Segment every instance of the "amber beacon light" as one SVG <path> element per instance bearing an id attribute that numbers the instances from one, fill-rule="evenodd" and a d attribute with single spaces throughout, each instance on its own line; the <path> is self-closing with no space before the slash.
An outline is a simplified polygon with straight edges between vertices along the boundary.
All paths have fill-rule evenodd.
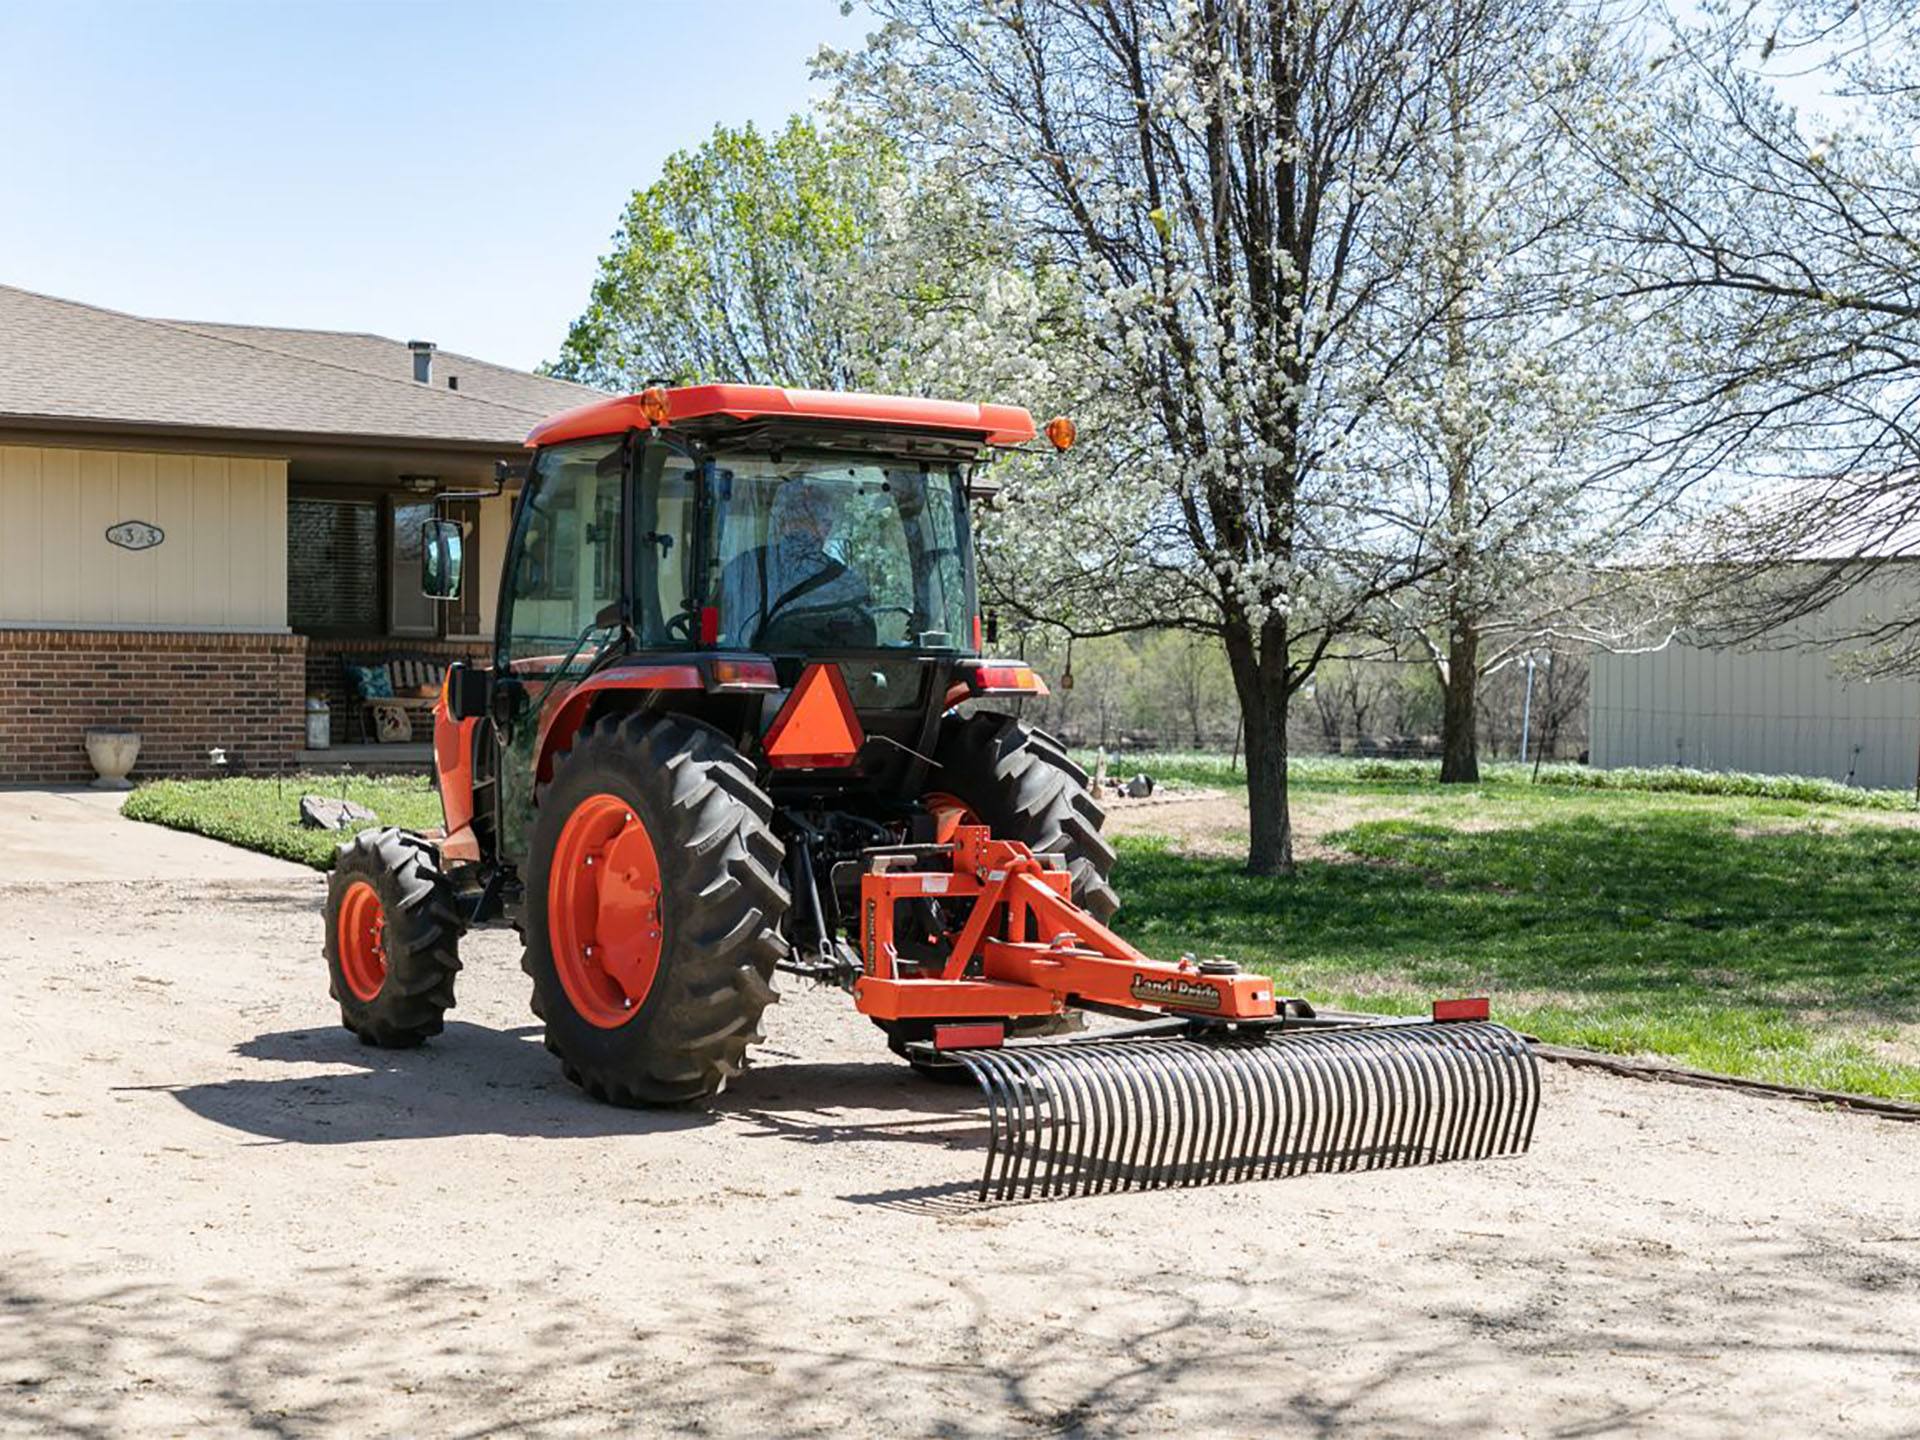
<path id="1" fill-rule="evenodd" d="M 669 398 L 665 389 L 658 387 L 651 387 L 642 391 L 638 397 L 638 406 L 643 415 L 653 427 L 667 424 L 670 412 Z"/>

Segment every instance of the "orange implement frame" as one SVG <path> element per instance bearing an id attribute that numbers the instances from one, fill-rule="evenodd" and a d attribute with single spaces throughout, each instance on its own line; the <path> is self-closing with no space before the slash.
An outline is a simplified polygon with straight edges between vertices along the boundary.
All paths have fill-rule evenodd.
<path id="1" fill-rule="evenodd" d="M 994 839 L 983 826 L 960 824 L 952 834 L 952 871 L 874 869 L 861 877 L 863 975 L 854 984 L 857 1009 L 884 1020 L 1034 1016 L 1057 1013 L 1071 1003 L 1230 1020 L 1268 1019 L 1277 1013 L 1272 980 L 1243 973 L 1213 973 L 1190 961 L 1167 963 L 1144 955 L 1071 901 L 1069 873 L 1046 865 L 1021 843 Z M 920 898 L 973 901 L 937 974 L 901 961 L 894 936 L 897 905 Z"/>

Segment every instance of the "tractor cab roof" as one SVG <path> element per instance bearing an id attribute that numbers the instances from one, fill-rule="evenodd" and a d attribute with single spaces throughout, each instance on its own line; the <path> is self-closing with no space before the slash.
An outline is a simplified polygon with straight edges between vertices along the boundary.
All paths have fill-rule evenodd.
<path id="1" fill-rule="evenodd" d="M 788 440 L 798 432 L 821 437 L 883 434 L 923 438 L 965 447 L 1020 445 L 1033 439 L 1037 431 L 1029 411 L 1017 406 L 735 384 L 716 384 L 666 388 L 670 426 L 714 438 L 773 434 Z M 542 421 L 527 437 L 528 448 L 651 427 L 637 394 L 591 402 Z"/>

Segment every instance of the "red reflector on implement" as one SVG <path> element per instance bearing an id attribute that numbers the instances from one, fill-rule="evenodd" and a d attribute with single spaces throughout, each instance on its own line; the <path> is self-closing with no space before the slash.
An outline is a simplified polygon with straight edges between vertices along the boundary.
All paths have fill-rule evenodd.
<path id="1" fill-rule="evenodd" d="M 933 1044 L 936 1051 L 979 1048 L 1000 1048 L 1004 1045 L 1005 1031 L 1004 1026 L 996 1022 L 937 1025 L 933 1033 Z"/>
<path id="2" fill-rule="evenodd" d="M 815 663 L 808 666 L 764 736 L 764 749 L 768 760 L 774 768 L 818 768 L 850 766 L 866 740 L 838 664 Z"/>
<path id="3" fill-rule="evenodd" d="M 975 695 L 996 694 L 1030 694 L 1044 696 L 1051 693 L 1045 683 L 1035 671 L 1023 664 L 985 664 L 972 669 L 967 676 L 971 693 Z"/>
<path id="4" fill-rule="evenodd" d="M 1471 1021 L 1487 1021 L 1490 1016 L 1490 1000 L 1486 997 L 1474 997 L 1433 1001 L 1431 1018 L 1436 1022 Z"/>

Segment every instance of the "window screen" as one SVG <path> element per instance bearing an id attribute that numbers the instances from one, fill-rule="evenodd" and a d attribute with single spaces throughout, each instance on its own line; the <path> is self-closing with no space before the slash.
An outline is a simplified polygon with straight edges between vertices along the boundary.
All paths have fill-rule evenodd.
<path id="1" fill-rule="evenodd" d="M 375 502 L 291 498 L 289 502 L 288 624 L 297 631 L 378 633 L 381 628 L 380 545 L 381 507 Z"/>

